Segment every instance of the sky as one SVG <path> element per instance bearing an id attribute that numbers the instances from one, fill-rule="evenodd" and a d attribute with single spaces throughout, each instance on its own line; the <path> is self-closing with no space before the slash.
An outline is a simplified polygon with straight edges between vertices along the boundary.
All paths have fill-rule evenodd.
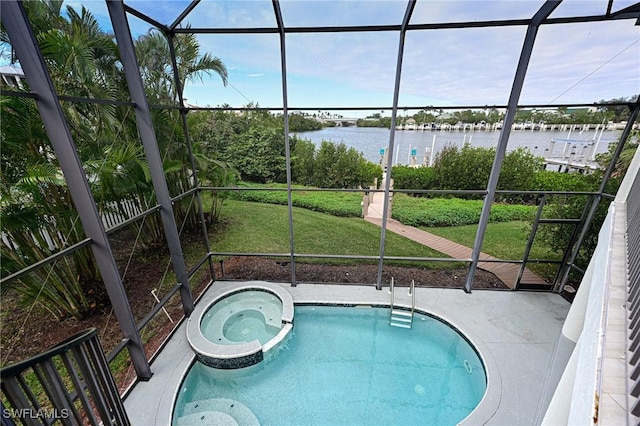
<path id="1" fill-rule="evenodd" d="M 507 103 L 526 29 L 523 25 L 514 27 L 409 31 L 406 36 L 400 87 L 399 106 L 503 105 Z M 640 28 L 633 19 L 615 22 L 549 25 L 542 26 L 538 34 L 520 99 L 521 104 L 593 103 L 600 100 L 631 96 L 640 93 Z M 363 33 L 340 33 L 286 34 L 286 52 L 288 105 L 290 109 L 306 107 L 380 107 L 388 115 L 392 106 L 399 40 L 399 32 L 367 32 Z M 229 84 L 225 88 L 217 75 L 187 83 L 184 94 L 189 104 L 201 106 L 231 105 L 238 108 L 252 102 L 264 107 L 281 107 L 283 103 L 280 40 L 277 34 L 237 34 L 233 35 L 198 35 L 201 50 L 221 59 L 229 71 Z M 406 8 L 405 0 L 365 0 L 353 1 L 331 0 L 281 0 L 280 4 L 285 27 L 401 24 Z M 411 20 L 412 24 L 529 18 L 542 6 L 543 0 L 435 1 L 418 0 Z M 276 27 L 271 0 L 203 0 L 184 20 L 193 28 L 211 27 L 224 28 Z M 173 22 L 190 1 L 125 0 L 125 3 L 165 24 Z M 603 14 L 608 0 L 564 0 L 550 17 L 559 17 Z M 68 1 L 73 7 L 83 3 L 109 31 L 110 27 L 104 1 Z M 149 24 L 129 15 L 129 23 L 135 37 L 149 30 Z M 635 3 L 627 0 L 614 0 L 613 12 Z M 370 112 L 336 111 L 346 116 L 363 116 Z"/>

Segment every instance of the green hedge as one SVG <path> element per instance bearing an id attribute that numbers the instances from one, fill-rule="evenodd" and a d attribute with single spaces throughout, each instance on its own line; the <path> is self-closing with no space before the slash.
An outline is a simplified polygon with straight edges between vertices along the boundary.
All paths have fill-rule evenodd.
<path id="1" fill-rule="evenodd" d="M 410 197 L 403 194 L 397 194 L 394 198 L 392 212 L 392 217 L 404 224 L 412 226 L 458 226 L 478 223 L 482 208 L 482 200 L 464 200 L 456 198 L 438 198 L 434 199 Z M 491 209 L 490 222 L 502 222 L 518 220 L 530 220 L 535 213 L 536 206 L 501 204 L 494 204 Z"/>
<path id="2" fill-rule="evenodd" d="M 360 217 L 362 213 L 362 209 L 361 205 L 363 194 L 359 192 L 340 192 L 318 191 L 297 191 L 292 193 L 292 203 L 294 206 L 342 217 Z M 252 191 L 236 191 L 231 197 L 243 201 L 249 201 L 265 203 L 287 205 L 287 191 L 270 191 L 266 190 Z M 267 187 L 251 183 L 250 186 L 255 187 Z M 284 185 L 272 185 L 269 187 L 277 187 L 284 188 Z"/>

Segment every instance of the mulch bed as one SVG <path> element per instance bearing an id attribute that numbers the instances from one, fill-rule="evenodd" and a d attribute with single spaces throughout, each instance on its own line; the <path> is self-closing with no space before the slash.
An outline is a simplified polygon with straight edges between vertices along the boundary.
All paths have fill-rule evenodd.
<path id="1" fill-rule="evenodd" d="M 374 264 L 342 265 L 326 265 L 296 262 L 295 276 L 298 283 L 373 284 L 377 281 L 378 266 Z M 430 287 L 463 288 L 467 278 L 468 269 L 455 269 L 437 270 L 415 267 L 407 267 L 384 265 L 382 276 L 383 285 L 388 285 L 393 276 L 395 285 L 406 286 L 414 279 L 417 287 Z M 217 271 L 217 279 L 262 280 L 285 282 L 291 282 L 291 269 L 289 261 L 279 261 L 262 258 L 237 257 L 224 261 L 224 275 L 219 275 L 219 267 Z M 509 288 L 491 273 L 481 270 L 477 270 L 474 280 L 474 288 L 481 289 L 507 289 Z"/>

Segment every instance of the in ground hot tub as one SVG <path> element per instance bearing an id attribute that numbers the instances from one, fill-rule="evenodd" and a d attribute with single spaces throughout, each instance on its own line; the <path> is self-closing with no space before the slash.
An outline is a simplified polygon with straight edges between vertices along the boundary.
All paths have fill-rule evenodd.
<path id="1" fill-rule="evenodd" d="M 289 293 L 277 285 L 264 282 L 254 282 L 249 284 L 235 286 L 219 294 L 212 300 L 199 304 L 190 317 L 187 324 L 187 338 L 199 361 L 211 367 L 225 369 L 241 368 L 255 364 L 263 360 L 265 353 L 283 340 L 293 327 L 293 301 Z"/>

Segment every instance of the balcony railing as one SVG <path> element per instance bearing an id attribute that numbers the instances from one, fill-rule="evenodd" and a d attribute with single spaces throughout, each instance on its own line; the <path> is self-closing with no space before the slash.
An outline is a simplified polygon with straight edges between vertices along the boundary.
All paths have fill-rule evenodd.
<path id="1" fill-rule="evenodd" d="M 18 422 L 29 426 L 58 424 L 69 425 L 87 424 L 94 425 L 130 425 L 129 420 L 99 341 L 96 329 L 90 329 L 68 339 L 43 354 L 0 370 L 2 397 L 2 411 L 1 420 L 3 426 L 13 426 Z"/>
<path id="2" fill-rule="evenodd" d="M 640 152 L 637 152 L 600 231 L 597 248 L 587 269 L 562 331 L 552 370 L 562 364 L 562 373 L 548 408 L 542 424 L 594 424 L 611 425 L 638 424 L 640 417 Z M 572 351 L 562 350 L 568 345 L 575 345 Z"/>

